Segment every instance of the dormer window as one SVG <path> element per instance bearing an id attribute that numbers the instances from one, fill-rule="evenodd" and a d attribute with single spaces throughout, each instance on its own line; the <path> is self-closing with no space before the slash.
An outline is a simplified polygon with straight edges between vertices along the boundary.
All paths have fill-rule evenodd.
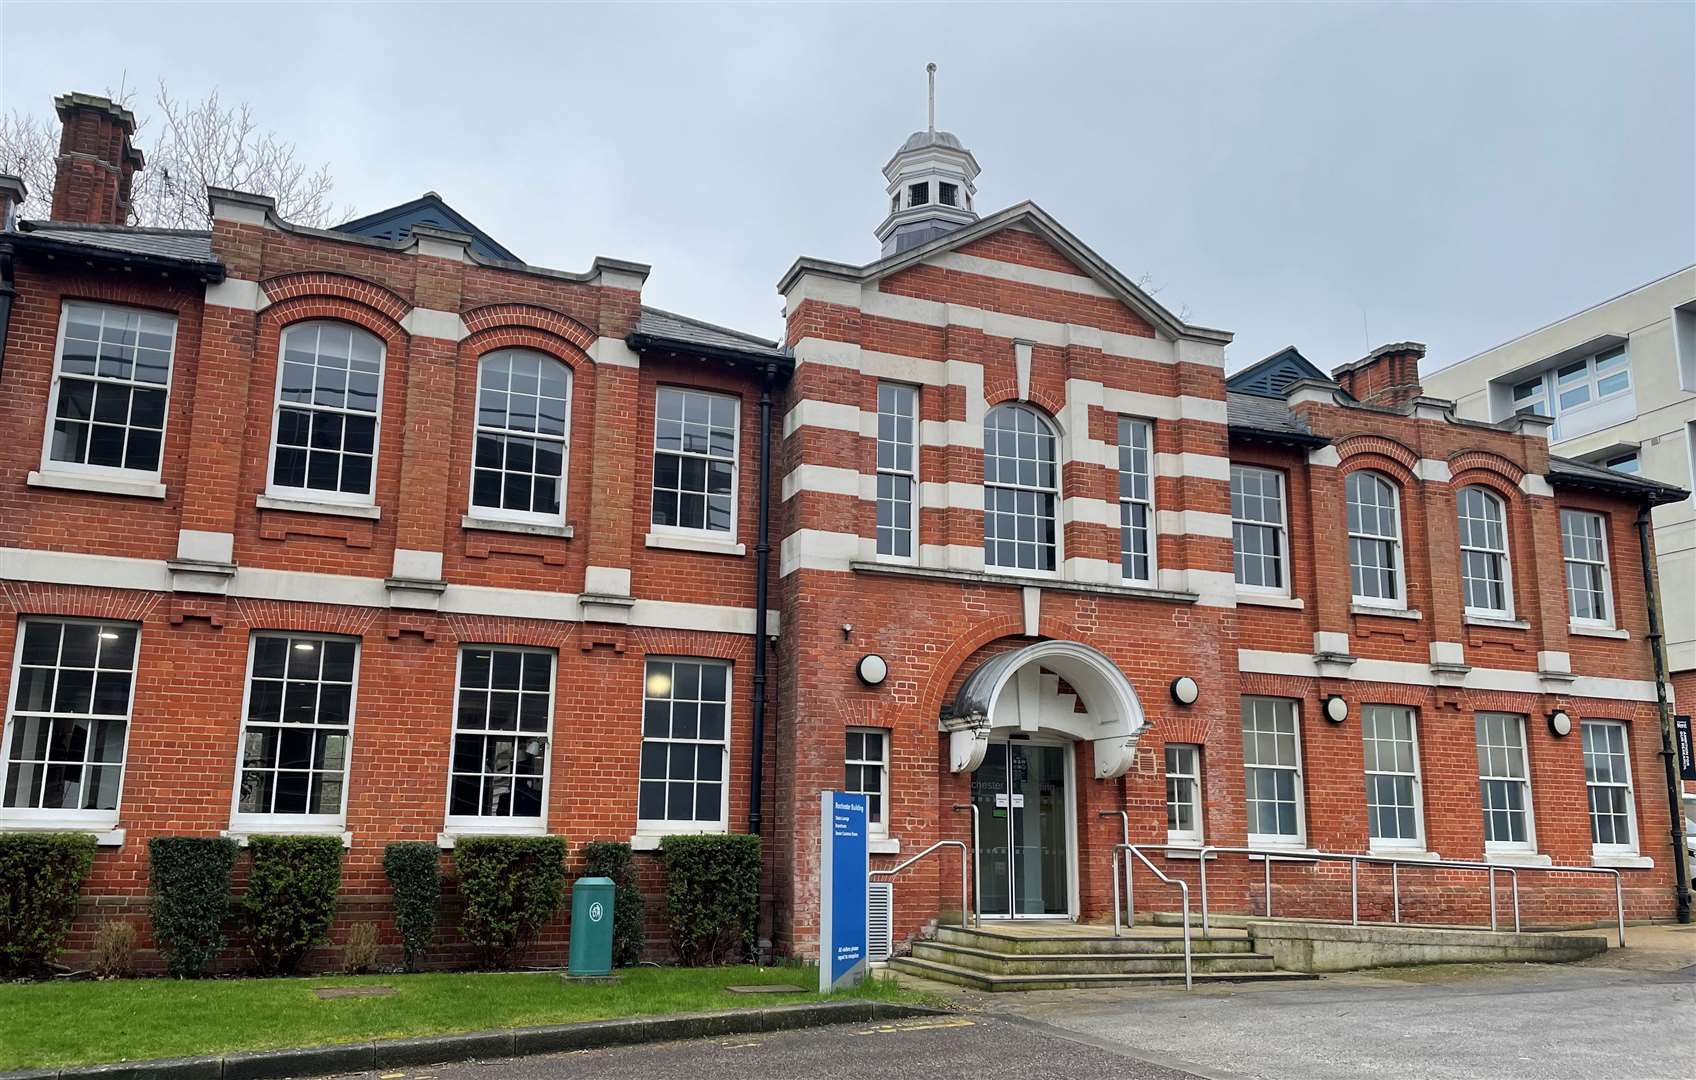
<path id="1" fill-rule="evenodd" d="M 911 207 L 929 204 L 929 186 L 927 181 L 908 185 L 908 206 Z"/>
<path id="2" fill-rule="evenodd" d="M 945 182 L 938 182 L 938 202 L 943 205 L 950 206 L 959 206 L 958 186 L 954 184 Z"/>

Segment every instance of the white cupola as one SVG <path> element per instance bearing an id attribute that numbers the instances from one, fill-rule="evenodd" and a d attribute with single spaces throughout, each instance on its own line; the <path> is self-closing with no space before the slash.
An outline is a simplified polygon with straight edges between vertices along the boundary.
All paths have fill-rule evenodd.
<path id="1" fill-rule="evenodd" d="M 887 180 L 888 214 L 875 231 L 885 257 L 915 247 L 954 229 L 979 219 L 974 209 L 975 181 L 980 171 L 975 158 L 955 134 L 935 129 L 935 63 L 929 64 L 928 129 L 911 134 L 882 170 Z"/>

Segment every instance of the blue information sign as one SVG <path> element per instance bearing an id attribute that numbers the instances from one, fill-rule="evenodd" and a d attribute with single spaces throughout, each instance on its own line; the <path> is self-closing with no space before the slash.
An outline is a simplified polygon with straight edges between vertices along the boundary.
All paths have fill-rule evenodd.
<path id="1" fill-rule="evenodd" d="M 820 873 L 819 976 L 821 993 L 858 984 L 867 972 L 867 884 L 868 862 L 867 835 L 868 811 L 866 795 L 827 791 L 821 792 L 820 847 Z"/>

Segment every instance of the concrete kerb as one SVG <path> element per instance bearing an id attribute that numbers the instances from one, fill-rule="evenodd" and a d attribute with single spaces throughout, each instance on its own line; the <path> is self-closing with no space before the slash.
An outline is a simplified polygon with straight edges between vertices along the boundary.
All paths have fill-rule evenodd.
<path id="1" fill-rule="evenodd" d="M 320 1047 L 234 1053 L 226 1055 L 0 1072 L 0 1080 L 268 1080 L 290 1077 L 310 1077 L 415 1066 L 594 1049 L 643 1043 L 748 1034 L 940 1014 L 946 1011 L 922 1006 L 863 1001 L 838 1001 L 796 1004 L 766 1008 L 599 1021 L 429 1037 L 340 1044 Z"/>

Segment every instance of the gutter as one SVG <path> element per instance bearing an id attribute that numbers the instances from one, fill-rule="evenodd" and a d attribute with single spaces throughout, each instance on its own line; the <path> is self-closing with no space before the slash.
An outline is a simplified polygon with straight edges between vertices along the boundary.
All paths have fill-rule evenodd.
<path id="1" fill-rule="evenodd" d="M 13 235 L 8 231 L 0 242 L 0 378 L 3 378 L 5 349 L 9 333 L 9 321 L 14 299 L 16 295 L 14 275 L 14 252 Z"/>
<path id="2" fill-rule="evenodd" d="M 1638 535 L 1648 621 L 1647 639 L 1653 659 L 1662 757 L 1668 796 L 1677 919 L 1682 925 L 1692 922 L 1692 898 L 1687 876 L 1686 847 L 1683 825 L 1682 794 L 1674 750 L 1671 713 L 1669 700 L 1655 565 L 1651 552 L 1651 499 L 1645 498 L 1634 521 Z"/>
<path id="3" fill-rule="evenodd" d="M 1329 445 L 1333 442 L 1331 438 L 1315 434 L 1267 429 L 1244 425 L 1228 424 L 1227 429 L 1228 438 L 1252 440 L 1310 448 L 1314 448 Z"/>
<path id="4" fill-rule="evenodd" d="M 148 269 L 164 273 L 193 275 L 208 283 L 215 284 L 225 280 L 225 267 L 218 261 L 206 262 L 118 251 L 91 245 L 72 243 L 41 237 L 25 232 L 8 237 L 17 252 L 42 255 L 52 259 L 59 258 L 127 269 Z"/>

